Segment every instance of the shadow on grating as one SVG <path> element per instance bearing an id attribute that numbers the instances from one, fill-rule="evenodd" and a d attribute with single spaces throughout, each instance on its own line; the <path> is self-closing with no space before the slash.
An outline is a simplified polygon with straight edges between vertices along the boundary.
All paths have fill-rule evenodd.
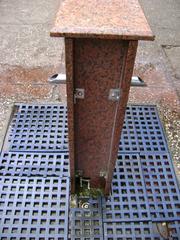
<path id="1" fill-rule="evenodd" d="M 68 213 L 69 191 L 69 178 L 39 178 L 35 177 L 31 178 L 17 177 L 0 177 L 0 233 L 1 239 L 55 239 L 62 240 L 67 239 L 68 229 Z"/>

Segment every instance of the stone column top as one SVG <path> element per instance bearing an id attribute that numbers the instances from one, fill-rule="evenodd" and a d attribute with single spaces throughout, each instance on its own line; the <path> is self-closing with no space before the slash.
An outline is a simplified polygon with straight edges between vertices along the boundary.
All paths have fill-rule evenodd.
<path id="1" fill-rule="evenodd" d="M 66 0 L 61 3 L 58 13 L 56 17 L 55 24 L 51 31 L 50 35 L 55 37 L 86 38 L 100 38 L 111 39 L 134 40 L 153 40 L 154 36 L 151 30 L 141 7 L 138 0 Z"/>

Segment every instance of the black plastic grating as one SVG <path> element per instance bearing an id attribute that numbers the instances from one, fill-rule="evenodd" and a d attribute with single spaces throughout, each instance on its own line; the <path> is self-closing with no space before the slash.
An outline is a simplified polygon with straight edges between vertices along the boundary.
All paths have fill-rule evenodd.
<path id="1" fill-rule="evenodd" d="M 20 240 L 25 239 L 55 239 L 62 240 L 67 239 L 68 231 L 68 214 L 69 192 L 69 178 L 39 178 L 35 177 L 31 178 L 17 177 L 0 177 L 0 227 L 1 239 L 16 239 Z"/>
<path id="2" fill-rule="evenodd" d="M 116 239 L 121 240 L 130 239 L 163 240 L 157 232 L 154 226 L 157 222 L 169 222 L 173 229 L 173 240 L 180 240 L 180 223 L 175 221 L 180 219 L 179 212 L 179 191 L 176 180 L 171 158 L 168 154 L 168 149 L 156 108 L 153 106 L 128 106 L 126 112 L 126 116 L 123 128 L 119 149 L 121 153 L 114 173 L 113 188 L 112 196 L 106 201 L 103 198 L 103 209 L 100 201 L 93 200 L 90 205 L 90 209 L 83 209 L 79 207 L 70 209 L 70 215 L 68 215 L 69 187 L 67 125 L 66 106 L 58 105 L 40 105 L 18 104 L 17 109 L 10 126 L 8 145 L 10 152 L 2 153 L 0 165 L 1 182 L 0 193 L 0 234 L 0 239 L 67 239 L 67 226 L 69 220 L 69 239 L 83 240 Z M 65 214 L 59 215 L 60 207 L 54 209 L 55 205 L 55 198 L 56 185 L 50 183 L 54 178 L 59 180 L 58 186 L 61 187 L 61 181 L 65 181 L 63 184 L 63 190 L 58 191 L 60 195 L 57 196 L 61 206 L 66 206 Z M 21 179 L 26 181 L 26 185 L 29 189 L 20 188 L 16 181 L 12 184 L 12 179 Z M 47 193 L 49 184 L 51 188 L 55 187 L 53 191 L 50 189 L 51 194 Z M 44 181 L 39 186 L 38 179 Z M 53 113 L 54 115 L 53 119 L 48 120 Z M 55 115 L 59 120 L 55 122 Z M 9 184 L 13 187 L 8 189 Z M 20 178 L 11 176 L 22 176 Z M 14 194 L 15 188 L 15 184 L 17 190 Z M 29 211 L 24 214 L 25 209 Z M 46 123 L 49 123 L 48 130 Z M 48 122 L 43 122 L 45 118 Z M 2 191 L 2 186 L 6 187 Z M 30 183 L 31 178 L 34 182 Z M 60 129 L 59 133 L 56 129 Z M 37 185 L 37 189 L 33 187 Z"/>
<path id="3" fill-rule="evenodd" d="M 20 104 L 16 106 L 17 110 L 14 115 L 10 128 L 8 139 L 6 142 L 7 146 L 5 150 L 16 151 L 62 151 L 68 149 L 67 128 L 67 110 L 66 106 L 62 105 L 38 105 Z"/>
<path id="4" fill-rule="evenodd" d="M 45 177 L 52 176 L 59 176 L 57 177 L 69 176 L 69 158 L 68 153 L 40 153 L 14 152 L 10 152 L 8 153 L 3 153 L 0 157 L 0 175 L 19 176 L 41 176 Z"/>
<path id="5" fill-rule="evenodd" d="M 131 240 L 155 240 L 153 236 L 152 226 L 150 222 L 119 222 L 117 223 L 104 223 L 104 232 L 105 240 L 122 240 L 126 239 Z M 157 239 L 159 240 L 161 238 Z"/>
<path id="6" fill-rule="evenodd" d="M 122 152 L 138 152 L 140 151 L 139 148 L 138 140 L 135 127 L 133 117 L 132 108 L 131 106 L 127 106 L 126 111 L 123 127 L 120 141 L 119 146 L 119 151 Z"/>
<path id="7" fill-rule="evenodd" d="M 138 143 L 140 152 L 168 152 L 167 143 L 165 139 L 162 127 L 158 114 L 157 109 L 155 106 L 140 106 L 136 105 L 138 106 L 131 106 L 131 110 L 133 118 L 134 126 L 135 126 Z"/>
<path id="8" fill-rule="evenodd" d="M 142 173 L 140 160 L 138 154 L 120 154 L 118 158 L 115 169 L 112 184 L 112 192 L 111 196 L 107 199 L 103 201 L 103 218 L 104 222 L 140 221 L 146 221 L 151 219 L 150 216 L 149 209 L 144 181 Z"/>
<path id="9" fill-rule="evenodd" d="M 69 239 L 78 240 L 103 240 L 103 232 L 102 213 L 102 209 L 101 198 L 94 199 L 92 198 L 87 200 L 88 207 L 82 208 L 83 204 L 77 208 L 71 208 L 70 211 Z M 79 200 L 78 198 L 78 202 L 81 202 L 80 198 Z"/>
<path id="10" fill-rule="evenodd" d="M 147 194 L 148 198 L 150 212 L 153 221 L 173 220 L 180 220 L 180 194 L 175 174 L 170 156 L 167 154 L 149 154 L 151 153 L 145 155 L 141 154 L 140 156 L 146 189 Z"/>
<path id="11" fill-rule="evenodd" d="M 17 110 L 14 115 L 6 142 L 5 151 L 43 151 L 45 152 L 50 151 L 68 151 L 68 139 L 67 116 L 67 110 L 65 105 L 40 105 L 18 104 L 16 106 Z M 119 145 L 119 151 L 124 153 L 131 152 L 139 152 L 154 151 L 163 152 L 167 151 L 167 145 L 164 137 L 162 128 L 157 111 L 155 106 L 143 106 L 129 105 L 126 110 L 125 120 L 123 126 L 121 139 Z"/>
<path id="12" fill-rule="evenodd" d="M 163 240 L 167 239 L 167 238 L 163 238 L 158 232 L 156 224 L 151 222 L 120 222 L 116 223 L 104 223 L 104 240 Z M 179 240 L 180 238 L 180 223 L 176 221 L 177 222 L 172 222 L 169 224 L 170 236 L 171 237 L 168 237 L 169 240 Z"/>

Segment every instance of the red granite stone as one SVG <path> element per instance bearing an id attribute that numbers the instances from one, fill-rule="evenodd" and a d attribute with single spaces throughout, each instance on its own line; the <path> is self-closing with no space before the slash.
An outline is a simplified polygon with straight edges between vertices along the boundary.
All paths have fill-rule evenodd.
<path id="1" fill-rule="evenodd" d="M 127 103 L 131 77 L 133 69 L 137 45 L 137 41 L 128 41 L 96 39 L 66 39 L 66 56 L 68 108 L 68 122 L 69 136 L 71 180 L 72 184 L 71 189 L 74 193 L 75 173 L 82 172 L 83 178 L 89 178 L 91 187 L 101 188 L 104 189 L 105 195 L 109 193 L 116 158 L 118 149 L 119 138 L 121 131 L 124 119 L 125 108 Z M 117 88 L 121 89 L 122 95 L 119 101 L 115 102 L 108 99 L 110 88 Z M 83 88 L 85 91 L 85 99 L 77 99 L 74 105 L 74 88 Z M 106 179 L 100 176 L 101 171 L 106 174 Z"/>
<path id="2" fill-rule="evenodd" d="M 110 191 L 111 182 L 117 154 L 120 136 L 123 124 L 125 111 L 128 97 L 136 53 L 138 40 L 153 40 L 154 38 L 140 6 L 137 0 L 87 0 L 67 0 L 63 2 L 57 15 L 55 26 L 51 32 L 51 36 L 65 36 L 66 60 L 67 90 L 68 121 L 69 137 L 70 161 L 71 185 L 71 191 L 76 193 L 76 187 L 75 183 L 77 175 L 90 181 L 90 187 L 101 188 L 107 196 Z M 120 89 L 121 95 L 119 100 L 113 101 L 109 99 L 109 93 L 111 89 Z M 83 99 L 74 99 L 74 94 L 77 88 L 84 89 L 85 95 Z"/>
<path id="3" fill-rule="evenodd" d="M 75 158 L 74 153 L 75 151 L 74 146 L 75 142 L 74 135 L 74 89 L 73 70 L 74 72 L 73 65 L 73 40 L 71 39 L 65 39 L 65 45 L 66 59 L 65 57 L 66 63 L 66 67 L 67 95 L 67 103 L 68 109 L 67 107 L 68 115 L 68 134 L 69 146 L 70 152 L 69 150 L 70 164 L 70 168 L 71 186 L 71 192 L 75 192 Z"/>
<path id="4" fill-rule="evenodd" d="M 126 54 L 125 60 L 123 61 L 124 65 L 123 73 L 122 78 L 122 82 L 120 79 L 119 87 L 122 91 L 122 95 L 117 108 L 117 112 L 115 120 L 113 138 L 112 145 L 111 154 L 108 165 L 107 172 L 108 173 L 104 192 L 107 196 L 108 195 L 111 189 L 111 183 L 113 175 L 115 163 L 116 162 L 120 136 L 122 129 L 123 126 L 126 107 L 128 101 L 128 97 L 131 83 L 131 79 L 136 55 L 138 41 L 130 41 L 128 44 L 128 48 Z"/>
<path id="5" fill-rule="evenodd" d="M 153 40 L 154 36 L 148 24 L 138 0 L 73 0 L 65 0 L 61 5 L 56 18 L 55 24 L 51 32 L 51 36 L 55 36 L 60 37 L 60 36 L 82 38 L 80 37 L 104 38 L 108 38 L 130 40 Z"/>

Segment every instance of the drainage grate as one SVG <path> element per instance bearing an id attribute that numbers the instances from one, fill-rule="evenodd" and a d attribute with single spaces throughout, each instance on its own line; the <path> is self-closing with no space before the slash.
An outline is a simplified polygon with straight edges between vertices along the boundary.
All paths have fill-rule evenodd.
<path id="1" fill-rule="evenodd" d="M 68 239 L 79 240 L 104 240 L 103 236 L 102 215 L 102 209 L 101 198 L 96 199 L 92 199 L 92 198 L 87 200 L 82 198 L 83 199 L 78 199 L 78 203 L 79 202 L 85 201 L 87 203 L 83 203 L 77 208 L 71 208 L 70 211 L 70 227 L 69 225 L 70 235 L 69 233 L 70 238 Z M 85 205 L 83 209 L 83 204 Z"/>
<path id="2" fill-rule="evenodd" d="M 180 195 L 173 167 L 169 155 L 165 154 L 148 154 L 144 155 L 134 154 L 122 154 L 118 156 L 112 184 L 112 193 L 110 197 L 103 201 L 103 216 L 104 222 L 123 222 L 127 221 L 130 222 L 151 220 L 156 222 L 161 221 L 174 221 L 180 219 Z"/>
<path id="3" fill-rule="evenodd" d="M 15 106 L 17 109 L 12 121 L 6 142 L 5 150 L 16 151 L 54 151 L 68 150 L 67 128 L 66 106 L 60 105 L 38 105 L 20 104 Z"/>
<path id="4" fill-rule="evenodd" d="M 126 109 L 126 111 L 124 123 L 123 127 L 120 141 L 119 146 L 119 151 L 124 153 L 133 152 L 138 152 L 140 151 L 139 148 L 138 140 L 134 123 L 132 111 L 132 107 L 130 106 L 129 105 Z"/>
<path id="5" fill-rule="evenodd" d="M 17 177 L 0 177 L 0 227 L 1 239 L 46 239 L 55 239 L 62 240 L 67 239 L 68 229 L 68 214 L 69 192 L 69 182 L 68 178 L 39 178 L 35 177 L 31 178 Z"/>
<path id="6" fill-rule="evenodd" d="M 117 223 L 104 223 L 104 230 L 105 240 L 122 240 L 126 239 L 131 240 L 155 240 L 153 236 L 152 226 L 150 222 L 119 222 Z M 158 240 L 160 240 L 160 238 L 155 239 Z"/>
<path id="7" fill-rule="evenodd" d="M 111 196 L 107 199 L 103 198 L 91 199 L 78 198 L 78 205 L 68 212 L 69 198 L 69 177 L 67 127 L 67 115 L 66 106 L 58 105 L 40 105 L 18 104 L 7 135 L 0 160 L 0 175 L 5 175 L 0 177 L 0 239 L 43 239 L 64 239 L 87 240 L 115 240 L 163 240 L 157 231 L 156 224 L 160 222 L 168 222 L 172 229 L 172 240 L 178 240 L 180 235 L 180 196 L 175 174 L 157 111 L 155 106 L 128 106 L 119 147 L 120 151 L 114 173 Z M 68 220 L 69 222 L 69 235 L 68 232 Z M 86 201 L 86 205 L 80 205 Z"/>
<path id="8" fill-rule="evenodd" d="M 59 176 L 57 177 L 69 176 L 69 157 L 67 153 L 35 153 L 19 152 L 21 153 L 15 152 L 11 152 L 7 153 L 2 153 L 2 155 L 0 158 L 0 175 L 19 176 L 41 176 L 45 177 L 50 176 Z"/>
<path id="9" fill-rule="evenodd" d="M 118 157 L 112 183 L 112 193 L 110 197 L 106 200 L 104 198 L 103 209 L 103 216 L 104 222 L 140 221 L 145 221 L 150 220 L 150 216 L 148 203 L 146 195 L 146 191 L 143 177 L 141 169 L 140 159 L 138 154 L 122 154 L 118 156 Z"/>
<path id="10" fill-rule="evenodd" d="M 126 239 L 131 240 L 161 240 L 168 239 L 179 240 L 180 232 L 180 223 L 176 221 L 177 222 L 172 222 L 169 224 L 170 230 L 170 237 L 166 238 L 162 237 L 158 231 L 156 225 L 151 222 L 128 222 L 108 223 L 104 223 L 104 239 L 107 240 L 122 240 Z"/>
<path id="11" fill-rule="evenodd" d="M 171 160 L 168 154 L 154 154 L 148 153 L 150 154 L 143 155 L 141 154 L 140 156 L 146 188 L 149 204 L 150 213 L 151 213 L 152 220 L 157 221 L 180 220 L 180 194 Z"/>
<path id="12" fill-rule="evenodd" d="M 122 153 L 145 152 L 167 152 L 168 150 L 166 141 L 164 136 L 163 131 L 156 107 L 154 106 L 145 106 L 133 105 L 129 105 L 126 110 L 126 115 L 119 147 L 119 151 Z"/>
<path id="13" fill-rule="evenodd" d="M 67 117 L 67 113 L 66 106 L 60 105 L 41 105 L 17 104 L 16 107 L 17 108 L 13 118 L 3 151 L 26 151 L 30 152 L 35 151 L 45 152 L 64 151 L 68 151 L 68 140 Z M 133 152 L 145 152 L 150 151 L 163 152 L 167 151 L 167 145 L 164 137 L 163 132 L 156 108 L 155 106 L 138 106 L 129 105 L 126 110 L 126 115 L 122 132 L 122 134 L 119 146 L 119 151 L 124 153 Z"/>
<path id="14" fill-rule="evenodd" d="M 157 108 L 154 106 L 131 106 L 131 110 L 136 131 L 138 142 L 140 152 L 168 152 L 167 144 L 164 135 L 160 120 L 158 115 Z"/>

